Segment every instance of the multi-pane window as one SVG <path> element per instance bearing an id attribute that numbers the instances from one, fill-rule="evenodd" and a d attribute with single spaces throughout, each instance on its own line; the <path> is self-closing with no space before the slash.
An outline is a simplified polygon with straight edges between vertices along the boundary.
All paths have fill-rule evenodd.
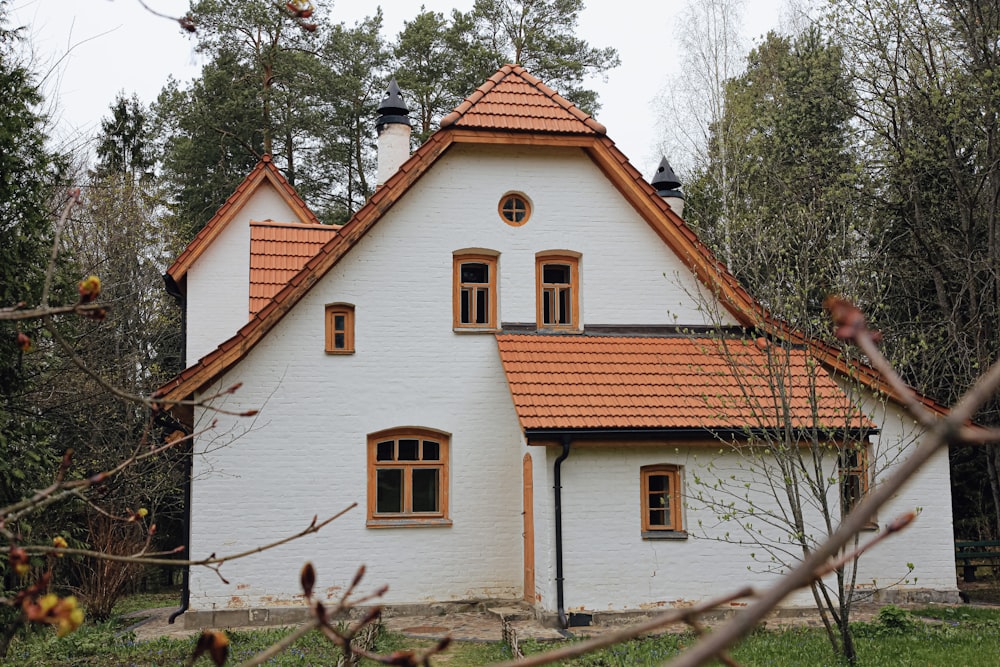
<path id="1" fill-rule="evenodd" d="M 642 516 L 642 532 L 667 531 L 679 532 L 683 530 L 681 518 L 680 471 L 678 466 L 669 465 L 645 466 L 641 470 Z"/>
<path id="2" fill-rule="evenodd" d="M 395 526 L 419 523 L 446 523 L 448 511 L 448 459 L 449 437 L 441 432 L 420 429 L 406 429 L 380 432 L 369 436 L 368 451 L 369 484 L 368 495 L 368 526 Z"/>
<path id="3" fill-rule="evenodd" d="M 497 256 L 474 254 L 455 254 L 454 259 L 454 328 L 495 330 L 497 325 Z"/>
<path id="4" fill-rule="evenodd" d="M 846 515 L 857 505 L 868 491 L 868 465 L 866 448 L 863 444 L 855 443 L 848 443 L 839 454 L 839 470 L 842 514 Z"/>
<path id="5" fill-rule="evenodd" d="M 498 208 L 499 213 L 502 219 L 507 223 L 513 226 L 520 226 L 525 224 L 528 220 L 531 214 L 531 206 L 526 196 L 519 193 L 508 193 L 501 198 Z"/>
<path id="6" fill-rule="evenodd" d="M 332 354 L 349 354 L 354 352 L 354 305 L 340 303 L 338 304 L 330 304 L 326 306 L 325 323 L 325 344 L 326 352 Z"/>
<path id="7" fill-rule="evenodd" d="M 539 256 L 537 260 L 536 274 L 537 290 L 537 322 L 539 328 L 577 330 L 579 326 L 579 299 L 578 258 L 567 256 Z"/>

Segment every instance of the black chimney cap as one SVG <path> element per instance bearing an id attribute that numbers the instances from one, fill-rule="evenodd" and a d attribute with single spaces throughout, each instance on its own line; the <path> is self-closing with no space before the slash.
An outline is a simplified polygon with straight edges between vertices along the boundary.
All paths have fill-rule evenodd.
<path id="1" fill-rule="evenodd" d="M 390 124 L 404 124 L 411 126 L 410 120 L 408 116 L 409 111 L 403 99 L 402 94 L 395 78 L 391 78 L 386 94 L 378 108 L 379 116 L 377 123 L 377 128 L 380 129 L 385 125 Z"/>
<path id="2" fill-rule="evenodd" d="M 665 156 L 661 161 L 653 178 L 651 184 L 661 196 L 671 196 L 665 194 L 665 192 L 679 189 L 682 185 Z M 671 195 L 675 197 L 680 195 Z"/>

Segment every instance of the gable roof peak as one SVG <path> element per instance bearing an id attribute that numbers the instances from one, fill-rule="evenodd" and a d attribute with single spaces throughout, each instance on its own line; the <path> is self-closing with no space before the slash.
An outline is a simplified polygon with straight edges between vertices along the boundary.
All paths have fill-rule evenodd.
<path id="1" fill-rule="evenodd" d="M 200 257 L 254 193 L 264 183 L 270 183 L 289 207 L 299 222 L 312 225 L 322 225 L 320 221 L 274 164 L 270 154 L 263 154 L 252 169 L 229 197 L 189 243 L 166 272 L 174 281 L 179 283 L 196 260 Z"/>
<path id="2" fill-rule="evenodd" d="M 442 129 L 450 127 L 469 129 L 513 131 L 563 134 L 605 135 L 607 130 L 604 126 L 519 65 L 507 63 L 463 101 L 454 111 L 442 118 L 440 125 Z"/>

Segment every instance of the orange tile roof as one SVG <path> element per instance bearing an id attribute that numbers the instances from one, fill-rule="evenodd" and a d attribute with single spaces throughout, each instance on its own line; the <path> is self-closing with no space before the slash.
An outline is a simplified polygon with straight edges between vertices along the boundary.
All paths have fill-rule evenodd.
<path id="1" fill-rule="evenodd" d="M 251 318 L 264 307 L 316 253 L 336 233 L 340 226 L 294 223 L 268 221 L 250 221 L 250 302 L 249 313 Z"/>
<path id="2" fill-rule="evenodd" d="M 500 355 L 521 425 L 526 430 L 573 429 L 658 429 L 676 430 L 771 429 L 781 426 L 777 417 L 782 402 L 776 397 L 777 385 L 769 369 L 767 345 L 736 339 L 674 337 L 590 336 L 503 334 L 497 336 Z M 818 426 L 834 430 L 875 428 L 850 402 L 832 378 L 822 369 L 811 378 L 806 351 L 793 348 L 787 364 L 791 374 L 785 389 L 791 398 L 789 407 L 794 428 L 806 428 L 814 425 L 809 397 L 814 385 L 818 399 Z M 774 366 L 785 369 L 783 357 Z"/>
<path id="3" fill-rule="evenodd" d="M 273 163 L 270 155 L 265 154 L 215 214 L 196 235 L 166 272 L 179 284 L 191 266 L 228 224 L 257 188 L 264 182 L 269 182 L 279 193 L 302 223 L 319 225 L 321 223 Z"/>
<path id="4" fill-rule="evenodd" d="M 442 118 L 440 128 L 450 127 L 513 131 L 602 135 L 606 133 L 605 127 L 529 73 L 521 66 L 508 64 L 503 67 L 461 103 L 454 111 Z"/>

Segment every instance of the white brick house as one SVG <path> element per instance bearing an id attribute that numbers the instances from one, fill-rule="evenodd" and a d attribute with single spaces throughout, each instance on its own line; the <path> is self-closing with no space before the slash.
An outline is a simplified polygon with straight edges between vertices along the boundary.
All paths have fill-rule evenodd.
<path id="1" fill-rule="evenodd" d="M 363 563 L 371 586 L 389 584 L 385 602 L 396 605 L 521 598 L 551 618 L 577 611 L 636 610 L 683 604 L 774 576 L 749 567 L 760 549 L 734 538 L 703 495 L 742 458 L 724 439 L 746 440 L 748 432 L 778 428 L 776 418 L 739 403 L 733 373 L 758 374 L 774 332 L 740 348 L 737 372 L 718 347 L 720 334 L 761 326 L 760 309 L 606 136 L 604 128 L 518 66 L 505 66 L 456 109 L 413 155 L 384 156 L 385 184 L 344 227 L 323 227 L 265 158 L 167 272 L 186 297 L 188 368 L 165 388 L 169 399 L 204 399 L 240 382 L 239 390 L 185 416 L 196 434 L 190 511 L 192 557 L 233 553 L 282 538 L 355 502 L 359 505 L 316 535 L 222 567 L 228 584 L 210 570 L 191 570 L 189 623 L 231 623 L 302 605 L 297 574 L 306 559 L 315 563 L 323 593 L 334 600 Z M 863 557 L 857 582 L 872 589 L 891 583 L 904 594 L 957 598 L 947 452 L 942 452 L 885 510 L 885 518 L 920 506 L 922 514 L 912 528 Z M 793 382 L 805 381 L 809 356 L 823 363 L 812 404 L 797 393 L 788 409 L 796 428 L 807 428 L 813 406 L 835 443 L 857 442 L 875 461 L 902 457 L 919 433 L 898 406 L 866 393 L 851 401 L 840 388 L 843 364 L 829 348 L 807 345 L 792 352 Z M 398 145 L 399 105 L 388 105 L 387 151 Z M 882 473 L 873 465 L 850 475 L 861 489 Z M 839 476 L 834 453 L 829 475 Z"/>

